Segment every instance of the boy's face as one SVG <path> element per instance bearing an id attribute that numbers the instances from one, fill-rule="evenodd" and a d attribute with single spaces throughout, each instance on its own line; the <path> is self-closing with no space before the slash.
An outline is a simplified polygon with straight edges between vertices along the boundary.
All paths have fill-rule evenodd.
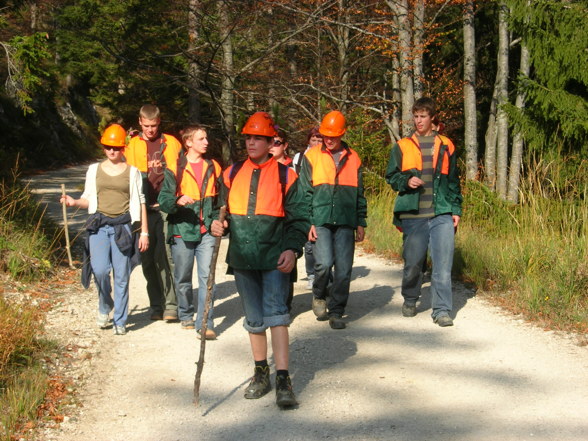
<path id="1" fill-rule="evenodd" d="M 188 149 L 196 153 L 200 156 L 204 155 L 206 153 L 208 145 L 207 133 L 203 130 L 196 130 L 189 139 L 186 140 L 186 145 Z"/>
<path id="2" fill-rule="evenodd" d="M 258 135 L 246 135 L 246 147 L 249 158 L 256 164 L 261 164 L 265 162 L 269 157 L 269 151 L 273 141 L 268 141 L 268 138 Z"/>
<path id="3" fill-rule="evenodd" d="M 323 142 L 327 149 L 334 151 L 338 151 L 341 147 L 341 136 L 336 137 L 324 136 L 323 137 Z"/>
<path id="4" fill-rule="evenodd" d="M 413 114 L 415 128 L 417 135 L 422 136 L 430 136 L 432 133 L 432 126 L 433 128 L 432 118 L 426 110 L 416 110 Z"/>
<path id="5" fill-rule="evenodd" d="M 159 118 L 155 119 L 148 119 L 141 117 L 139 119 L 139 124 L 141 127 L 143 134 L 148 140 L 152 141 L 157 138 L 159 134 L 159 130 L 160 120 Z"/>

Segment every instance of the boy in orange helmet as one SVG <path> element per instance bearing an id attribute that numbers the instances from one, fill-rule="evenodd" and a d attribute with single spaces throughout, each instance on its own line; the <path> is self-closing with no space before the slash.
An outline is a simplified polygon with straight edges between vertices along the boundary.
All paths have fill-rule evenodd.
<path id="1" fill-rule="evenodd" d="M 268 393 L 271 389 L 267 356 L 268 346 L 266 330 L 270 328 L 276 372 L 276 402 L 279 407 L 291 407 L 297 404 L 288 371 L 289 355 L 289 339 L 288 328 L 290 318 L 286 304 L 291 273 L 302 251 L 309 225 L 305 215 L 303 196 L 299 189 L 297 176 L 294 170 L 276 161 L 269 153 L 276 132 L 272 118 L 266 112 L 257 112 L 249 118 L 242 130 L 246 138 L 247 159 L 233 165 L 224 171 L 221 180 L 219 201 L 226 201 L 228 220 L 223 224 L 214 220 L 211 229 L 213 235 L 220 236 L 228 229 L 231 233 L 227 261 L 234 272 L 237 289 L 241 298 L 245 314 L 244 327 L 248 331 L 255 364 L 254 375 L 245 392 L 245 398 L 256 399 Z"/>
<path id="2" fill-rule="evenodd" d="M 300 177 L 301 185 L 305 194 L 311 225 L 308 235 L 308 241 L 315 241 L 313 252 L 315 259 L 315 275 L 313 285 L 313 294 L 312 309 L 318 320 L 329 320 L 329 324 L 332 329 L 343 329 L 347 326 L 342 319 L 348 299 L 355 246 L 355 242 L 363 242 L 367 213 L 367 204 L 363 190 L 361 161 L 357 153 L 341 140 L 347 128 L 345 118 L 340 111 L 331 111 L 323 119 L 319 129 L 320 133 L 323 137 L 323 143 L 313 147 L 304 155 Z M 332 266 L 334 269 L 331 284 L 330 279 Z"/>

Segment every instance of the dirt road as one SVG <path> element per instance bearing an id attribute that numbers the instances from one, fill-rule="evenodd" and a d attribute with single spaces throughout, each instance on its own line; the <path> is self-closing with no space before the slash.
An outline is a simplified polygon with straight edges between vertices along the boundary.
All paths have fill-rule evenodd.
<path id="1" fill-rule="evenodd" d="M 151 322 L 148 317 L 148 304 L 144 279 L 139 268 L 132 275 L 129 332 L 126 336 L 114 336 L 111 329 L 96 330 L 95 317 L 97 306 L 95 289 L 61 297 L 61 303 L 49 314 L 48 332 L 65 345 L 72 344 L 78 402 L 68 407 L 66 420 L 58 429 L 47 429 L 38 435 L 41 441 L 97 440 L 101 441 L 274 440 L 473 440 L 480 441 L 533 440 L 588 440 L 588 349 L 577 345 L 574 338 L 540 330 L 498 310 L 457 285 L 455 289 L 455 327 L 441 328 L 432 323 L 427 295 L 414 319 L 401 317 L 400 266 L 357 250 L 345 331 L 331 330 L 326 322 L 317 322 L 310 310 L 311 296 L 303 279 L 296 284 L 291 328 L 291 375 L 300 406 L 286 412 L 275 407 L 273 393 L 258 400 L 245 400 L 242 395 L 253 369 L 247 335 L 242 326 L 242 313 L 233 278 L 225 275 L 223 250 L 219 262 L 215 325 L 219 340 L 207 343 L 206 362 L 202 379 L 200 408 L 192 405 L 194 374 L 199 345 L 195 332 L 182 330 L 179 323 Z M 58 178 L 34 177 L 32 187 L 40 186 L 46 199 L 58 202 L 59 184 L 54 191 L 47 186 Z M 86 167 L 78 167 L 54 176 L 68 177 L 68 188 L 80 188 Z M 303 260 L 299 261 L 299 274 L 304 274 Z"/>

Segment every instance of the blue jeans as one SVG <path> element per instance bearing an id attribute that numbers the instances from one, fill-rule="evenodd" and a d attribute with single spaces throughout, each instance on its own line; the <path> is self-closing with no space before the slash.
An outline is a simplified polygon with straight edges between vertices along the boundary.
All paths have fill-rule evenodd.
<path id="1" fill-rule="evenodd" d="M 403 253 L 404 265 L 402 287 L 402 294 L 407 304 L 415 304 L 419 298 L 421 293 L 423 263 L 427 255 L 427 249 L 429 249 L 432 263 L 431 289 L 432 317 L 436 317 L 442 313 L 449 313 L 452 309 L 452 294 L 451 273 L 454 251 L 454 229 L 452 216 L 448 214 L 422 219 L 402 219 L 403 239 Z"/>
<path id="2" fill-rule="evenodd" d="M 280 326 L 286 326 L 290 324 L 290 318 L 286 304 L 290 282 L 290 274 L 283 273 L 278 270 L 263 271 L 259 270 L 240 270 L 234 269 L 235 280 L 238 292 L 241 299 L 245 315 L 243 326 L 250 333 L 260 333 L 271 327 Z"/>
<path id="3" fill-rule="evenodd" d="M 313 253 L 313 242 L 307 241 L 304 246 L 305 268 L 307 276 L 314 276 L 314 271 L 315 259 Z"/>
<path id="4" fill-rule="evenodd" d="M 327 226 L 325 227 L 316 227 L 317 239 L 314 245 L 313 252 L 315 259 L 315 276 L 313 288 L 313 294 L 315 298 L 322 299 L 328 298 L 328 316 L 343 316 L 349 295 L 352 268 L 353 264 L 355 244 L 355 233 L 353 228 L 347 227 L 337 227 Z M 329 285 L 331 269 L 334 265 L 332 284 Z"/>
<path id="5" fill-rule="evenodd" d="M 109 225 L 103 225 L 95 234 L 91 234 L 89 238 L 90 258 L 91 266 L 99 296 L 99 311 L 103 314 L 108 314 L 114 309 L 113 321 L 115 326 L 125 326 L 128 318 L 129 290 L 129 283 L 131 271 L 130 257 L 121 253 L 115 242 L 115 229 Z M 114 288 L 114 302 L 112 296 L 112 290 L 110 273 L 112 269 L 113 274 Z M 128 226 L 123 226 L 128 229 Z"/>
<path id="6" fill-rule="evenodd" d="M 215 241 L 215 237 L 206 232 L 202 237 L 200 242 L 193 242 L 185 241 L 180 238 L 174 237 L 171 247 L 171 251 L 174 264 L 174 274 L 175 284 L 178 306 L 178 316 L 181 321 L 193 320 L 194 309 L 192 280 L 193 274 L 194 261 L 196 258 L 198 278 L 198 302 L 196 324 L 196 328 L 200 329 L 202 324 L 207 292 L 207 286 L 210 267 Z M 207 329 L 213 329 L 213 300 L 208 314 Z"/>

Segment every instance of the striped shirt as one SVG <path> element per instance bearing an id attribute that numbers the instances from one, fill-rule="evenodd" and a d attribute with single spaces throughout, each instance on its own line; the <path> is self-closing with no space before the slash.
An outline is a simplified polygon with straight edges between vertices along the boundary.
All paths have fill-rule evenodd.
<path id="1" fill-rule="evenodd" d="M 433 196 L 433 176 L 434 172 L 433 163 L 433 156 L 434 136 L 418 136 L 419 147 L 421 152 L 423 165 L 421 177 L 420 178 L 426 183 L 418 190 L 420 191 L 419 206 L 418 214 L 408 213 L 404 213 L 400 215 L 400 219 L 425 218 L 429 218 L 434 217 Z"/>

